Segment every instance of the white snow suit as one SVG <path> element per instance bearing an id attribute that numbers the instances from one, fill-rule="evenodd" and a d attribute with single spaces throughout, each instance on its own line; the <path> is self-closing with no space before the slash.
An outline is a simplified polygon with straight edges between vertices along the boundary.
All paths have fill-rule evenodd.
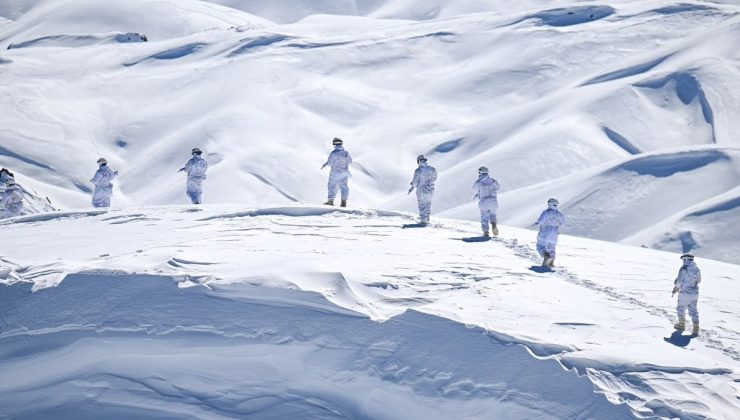
<path id="1" fill-rule="evenodd" d="M 679 290 L 677 305 L 677 315 L 679 320 L 683 320 L 687 308 L 693 323 L 698 325 L 699 319 L 697 306 L 699 290 L 698 286 L 701 281 L 701 274 L 700 270 L 694 261 L 685 261 L 678 274 L 677 278 L 674 283 Z"/>
<path id="2" fill-rule="evenodd" d="M 488 231 L 492 222 L 496 223 L 497 219 L 496 214 L 498 208 L 497 193 L 500 187 L 498 182 L 486 173 L 479 175 L 479 179 L 474 183 L 473 188 L 475 196 L 478 200 L 478 205 L 480 212 L 481 227 L 484 232 Z"/>
<path id="3" fill-rule="evenodd" d="M 350 176 L 349 167 L 352 161 L 350 154 L 340 145 L 336 145 L 331 153 L 330 153 L 326 162 L 322 167 L 329 166 L 331 167 L 328 183 L 328 197 L 329 201 L 333 201 L 336 195 L 338 188 L 341 194 L 341 200 L 347 200 L 349 193 L 348 180 Z"/>
<path id="4" fill-rule="evenodd" d="M 22 192 L 21 188 L 16 184 L 7 187 L 0 198 L 0 204 L 3 208 L 0 211 L 0 218 L 5 218 L 19 216 L 23 210 Z"/>
<path id="5" fill-rule="evenodd" d="M 206 174 L 208 167 L 207 163 L 200 155 L 195 155 L 190 159 L 189 159 L 181 170 L 187 172 L 186 194 L 191 200 L 192 204 L 201 204 L 202 192 L 202 183 L 205 178 L 206 180 Z"/>
<path id="6" fill-rule="evenodd" d="M 419 167 L 415 170 L 411 185 L 416 189 L 416 193 L 420 220 L 423 222 L 428 222 L 431 210 L 432 199 L 434 194 L 435 184 L 437 177 L 437 173 L 435 168 L 428 165 L 426 161 L 424 161 L 419 163 Z"/>
<path id="7" fill-rule="evenodd" d="M 91 180 L 90 180 L 95 186 L 92 198 L 92 205 L 95 207 L 110 207 L 113 186 L 111 182 L 118 174 L 118 172 L 112 170 L 106 165 L 101 165 Z"/>
<path id="8" fill-rule="evenodd" d="M 536 223 L 539 227 L 539 231 L 536 245 L 537 251 L 542 257 L 546 251 L 554 259 L 556 255 L 556 246 L 558 239 L 560 226 L 565 225 L 566 221 L 563 214 L 553 206 L 549 206 L 549 208 L 543 211 L 539 217 Z"/>

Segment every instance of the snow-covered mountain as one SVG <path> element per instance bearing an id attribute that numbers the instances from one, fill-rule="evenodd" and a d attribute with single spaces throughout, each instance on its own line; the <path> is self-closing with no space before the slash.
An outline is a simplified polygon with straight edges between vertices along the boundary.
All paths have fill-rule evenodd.
<path id="1" fill-rule="evenodd" d="M 27 215 L 0 222 L 0 418 L 338 418 L 429 419 L 494 418 L 613 419 L 640 418 L 735 419 L 740 411 L 739 266 L 712 260 L 740 263 L 740 141 L 735 134 L 740 128 L 740 6 L 734 1 L 354 0 L 16 0 L 0 3 L 0 166 L 11 168 L 25 192 Z M 703 274 L 699 304 L 703 332 L 696 338 L 673 331 L 675 298 L 669 295 L 680 262 L 675 252 L 693 250 Z M 569 220 L 554 272 L 542 272 L 533 245 L 535 233 L 527 229 L 551 195 L 558 197 Z M 312 206 L 324 200 L 326 173 L 318 170 L 338 135 L 354 157 L 350 210 Z M 500 239 L 481 243 L 470 188 L 482 164 L 501 182 Z M 406 193 L 418 153 L 425 153 L 440 173 L 430 229 L 413 228 L 415 202 Z M 202 207 L 187 207 L 181 168 L 194 145 L 203 149 L 210 165 Z M 102 155 L 118 172 L 112 210 L 89 210 L 91 178 Z"/>
<path id="2" fill-rule="evenodd" d="M 501 239 L 478 243 L 476 222 L 442 220 L 425 229 L 413 229 L 414 214 L 385 211 L 296 206 L 246 209 L 241 205 L 136 207 L 115 210 L 47 213 L 0 221 L 3 238 L 13 238 L 12 247 L 3 246 L 0 273 L 0 418 L 204 418 L 521 419 L 735 418 L 740 406 L 739 266 L 698 258 L 703 274 L 699 306 L 703 332 L 696 338 L 673 331 L 675 298 L 669 296 L 680 261 L 675 254 L 567 236 L 562 238 L 555 272 L 542 272 L 532 243 L 536 232 L 508 227 Z"/>
<path id="3" fill-rule="evenodd" d="M 14 47 L 0 54 L 0 163 L 34 180 L 41 192 L 64 209 L 81 209 L 89 204 L 89 182 L 97 158 L 104 155 L 121 174 L 114 199 L 115 206 L 185 203 L 182 176 L 176 172 L 194 145 L 204 149 L 211 166 L 204 197 L 207 202 L 271 203 L 322 202 L 326 174 L 319 171 L 334 135 L 343 137 L 355 161 L 351 203 L 378 208 L 409 210 L 416 204 L 405 193 L 417 154 L 426 152 L 441 174 L 433 211 L 444 216 L 474 219 L 477 214 L 469 190 L 480 165 L 487 165 L 502 185 L 500 220 L 505 224 L 528 226 L 549 196 L 558 196 L 571 219 L 572 234 L 679 252 L 689 250 L 710 258 L 739 262 L 740 176 L 737 133 L 740 129 L 740 56 L 735 44 L 740 34 L 740 7 L 735 2 L 643 0 L 602 2 L 469 0 L 265 1 L 130 0 L 126 2 L 29 0 L 0 4 L 0 48 Z M 129 42 L 144 34 L 149 42 Z"/>

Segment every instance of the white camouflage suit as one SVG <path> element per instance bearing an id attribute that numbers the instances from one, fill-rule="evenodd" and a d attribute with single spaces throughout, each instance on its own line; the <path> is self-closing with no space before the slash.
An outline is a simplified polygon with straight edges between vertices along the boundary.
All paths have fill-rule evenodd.
<path id="1" fill-rule="evenodd" d="M 206 179 L 206 174 L 208 167 L 207 162 L 200 155 L 194 154 L 186 163 L 184 167 L 179 170 L 187 172 L 186 194 L 190 199 L 193 204 L 202 204 L 202 184 L 204 179 Z"/>
<path id="2" fill-rule="evenodd" d="M 329 201 L 333 201 L 336 195 L 338 188 L 341 194 L 341 200 L 347 201 L 349 193 L 348 180 L 350 176 L 349 167 L 352 161 L 350 154 L 344 149 L 342 145 L 335 145 L 334 150 L 330 153 L 326 162 L 322 167 L 330 166 L 331 167 L 328 183 L 328 196 Z"/>
<path id="3" fill-rule="evenodd" d="M 92 205 L 95 207 L 110 207 L 110 204 L 113 190 L 113 186 L 111 182 L 118 174 L 118 172 L 112 170 L 106 165 L 100 165 L 93 178 L 90 180 L 95 186 L 92 197 Z"/>
<path id="4" fill-rule="evenodd" d="M 21 188 L 16 183 L 7 187 L 0 196 L 0 219 L 2 218 L 15 217 L 20 215 L 23 209 L 22 192 Z"/>
<path id="5" fill-rule="evenodd" d="M 498 208 L 497 193 L 500 187 L 499 183 L 494 179 L 490 177 L 488 173 L 483 173 L 479 175 L 479 179 L 474 183 L 473 188 L 475 196 L 478 200 L 478 205 L 480 212 L 481 229 L 486 233 L 490 228 L 491 223 L 495 223 L 497 220 L 496 213 Z"/>
<path id="6" fill-rule="evenodd" d="M 428 222 L 431 210 L 432 201 L 437 177 L 437 173 L 435 168 L 428 165 L 426 161 L 421 161 L 418 168 L 415 170 L 413 178 L 411 182 L 412 188 L 416 188 L 416 192 L 420 221 L 423 222 Z"/>
<path id="7" fill-rule="evenodd" d="M 548 206 L 548 209 L 544 210 L 539 217 L 536 223 L 539 227 L 536 248 L 540 256 L 543 256 L 546 251 L 552 258 L 556 258 L 556 246 L 558 239 L 560 227 L 566 224 L 565 216 L 554 206 Z"/>
<path id="8" fill-rule="evenodd" d="M 694 261 L 685 260 L 679 271 L 677 278 L 674 283 L 679 292 L 677 304 L 677 315 L 679 320 L 683 320 L 687 307 L 690 316 L 695 326 L 699 323 L 699 319 L 697 306 L 699 290 L 698 287 L 701 280 L 701 274 L 700 270 Z"/>

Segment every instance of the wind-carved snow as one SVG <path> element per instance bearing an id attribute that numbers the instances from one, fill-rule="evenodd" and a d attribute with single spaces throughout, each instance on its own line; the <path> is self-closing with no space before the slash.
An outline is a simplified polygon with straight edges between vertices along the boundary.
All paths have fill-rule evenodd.
<path id="1" fill-rule="evenodd" d="M 113 205 L 185 204 L 181 174 L 176 174 L 194 145 L 204 150 L 211 165 L 203 199 L 211 203 L 317 203 L 325 199 L 325 174 L 319 171 L 334 136 L 342 137 L 355 160 L 351 202 L 375 208 L 414 210 L 416 202 L 405 194 L 417 154 L 427 153 L 440 174 L 433 211 L 471 220 L 477 217 L 469 192 L 477 166 L 488 165 L 502 186 L 500 222 L 526 227 L 551 195 L 570 208 L 590 193 L 580 187 L 602 185 L 603 169 L 651 157 L 705 149 L 736 149 L 740 104 L 735 45 L 738 33 L 738 5 L 718 2 L 617 1 L 575 5 L 565 2 L 452 2 L 437 0 L 316 1 L 298 5 L 269 1 L 228 1 L 129 0 L 100 8 L 94 0 L 47 2 L 30 0 L 0 7 L 0 47 L 24 46 L 4 51 L 0 59 L 0 100 L 4 124 L 0 129 L 0 164 L 14 170 L 35 191 L 65 211 L 87 207 L 94 162 L 103 155 L 121 175 L 115 182 Z M 679 200 L 666 200 L 664 195 L 641 195 L 642 207 L 624 197 L 635 184 L 639 196 L 665 180 L 642 171 L 625 183 L 609 182 L 620 198 L 600 207 L 587 224 L 583 216 L 570 233 L 663 249 L 689 246 L 704 256 L 738 262 L 740 247 L 711 226 L 734 226 L 733 212 L 693 213 L 728 198 L 737 183 L 737 173 L 712 171 L 697 169 L 690 176 L 711 189 L 681 188 Z M 660 209 L 650 213 L 651 231 L 641 222 L 647 208 Z M 127 42 L 133 33 L 147 37 L 148 42 Z M 611 225 L 619 219 L 619 235 Z M 670 181 L 678 186 L 680 173 Z"/>
<path id="2" fill-rule="evenodd" d="M 199 207 L 158 207 L 26 216 L 2 222 L 3 233 L 16 238 L 0 259 L 0 290 L 0 369 L 7 380 L 0 383 L 0 401 L 11 416 L 58 416 L 104 412 L 112 415 L 163 416 L 233 416 L 328 418 L 457 418 L 461 416 L 574 418 L 629 418 L 635 416 L 731 418 L 738 409 L 737 370 L 740 357 L 737 307 L 737 266 L 699 259 L 703 274 L 700 301 L 702 333 L 696 337 L 673 333 L 675 299 L 669 293 L 680 262 L 674 254 L 564 236 L 561 240 L 555 272 L 542 272 L 533 245 L 536 232 L 501 226 L 501 238 L 476 244 L 463 240 L 478 234 L 478 224 L 437 218 L 429 228 L 403 229 L 414 222 L 413 214 L 349 208 L 290 206 L 251 208 L 206 205 Z M 731 201 L 714 206 L 717 211 L 734 208 Z"/>

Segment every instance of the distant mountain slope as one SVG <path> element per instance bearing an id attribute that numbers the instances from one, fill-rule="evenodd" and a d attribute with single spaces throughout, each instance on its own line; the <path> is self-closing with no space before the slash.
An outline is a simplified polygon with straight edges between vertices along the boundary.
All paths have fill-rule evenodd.
<path id="1" fill-rule="evenodd" d="M 426 153 L 440 175 L 432 214 L 477 218 L 470 191 L 478 166 L 488 165 L 502 186 L 500 222 L 525 226 L 550 196 L 559 196 L 572 219 L 571 233 L 667 249 L 686 249 L 730 261 L 740 261 L 734 245 L 714 237 L 715 226 L 733 226 L 734 212 L 700 212 L 723 200 L 737 185 L 736 152 L 740 146 L 740 88 L 736 42 L 740 33 L 740 5 L 718 2 L 657 0 L 598 2 L 491 2 L 396 1 L 240 2 L 221 1 L 225 6 L 193 0 L 131 0 L 100 9 L 94 0 L 21 2 L 0 11 L 13 22 L 0 26 L 0 47 L 22 46 L 4 51 L 0 63 L 0 143 L 6 151 L 0 161 L 43 184 L 37 187 L 63 208 L 81 208 L 89 202 L 89 183 L 97 158 L 104 155 L 121 174 L 115 186 L 114 205 L 185 203 L 183 174 L 176 174 L 194 145 L 202 148 L 211 165 L 204 196 L 206 202 L 276 203 L 323 202 L 326 173 L 319 170 L 334 136 L 343 137 L 354 158 L 351 203 L 411 211 L 415 200 L 404 195 L 419 153 Z M 677 155 L 696 160 L 697 169 L 658 177 L 649 168 Z M 117 34 L 145 34 L 149 42 L 115 43 Z M 713 152 L 728 157 L 702 167 L 701 162 Z"/>

